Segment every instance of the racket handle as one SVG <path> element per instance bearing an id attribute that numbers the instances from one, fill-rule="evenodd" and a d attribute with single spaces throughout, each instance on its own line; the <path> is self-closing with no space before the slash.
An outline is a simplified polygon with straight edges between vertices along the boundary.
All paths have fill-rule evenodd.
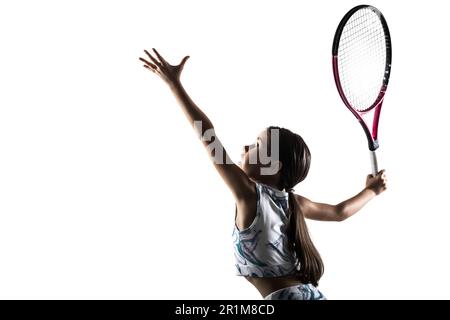
<path id="1" fill-rule="evenodd" d="M 378 172 L 378 165 L 377 161 L 376 152 L 374 151 L 370 151 L 371 164 L 372 168 L 372 175 L 375 176 Z"/>

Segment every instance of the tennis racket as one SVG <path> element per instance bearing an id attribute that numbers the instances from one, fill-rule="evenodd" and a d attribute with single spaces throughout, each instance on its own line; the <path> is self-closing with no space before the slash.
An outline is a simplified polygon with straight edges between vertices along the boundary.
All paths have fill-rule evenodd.
<path id="1" fill-rule="evenodd" d="M 338 92 L 344 103 L 357 119 L 361 125 L 367 138 L 372 166 L 372 173 L 375 177 L 378 172 L 377 160 L 375 151 L 379 147 L 378 138 L 378 127 L 381 109 L 384 99 L 390 75 L 391 68 L 392 50 L 390 34 L 385 18 L 377 8 L 367 5 L 359 5 L 350 10 L 343 18 L 338 26 L 334 37 L 332 49 L 332 61 L 334 77 Z"/>

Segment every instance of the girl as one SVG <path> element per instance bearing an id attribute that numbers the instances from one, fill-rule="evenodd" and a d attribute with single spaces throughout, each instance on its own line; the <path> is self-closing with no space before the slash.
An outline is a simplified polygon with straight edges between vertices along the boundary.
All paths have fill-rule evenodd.
<path id="1" fill-rule="evenodd" d="M 171 65 L 153 48 L 154 56 L 144 49 L 149 60 L 139 58 L 147 69 L 159 76 L 169 86 L 189 121 L 199 135 L 216 169 L 232 193 L 236 202 L 235 224 L 233 234 L 237 274 L 243 276 L 252 283 L 265 299 L 291 299 L 295 300 L 312 299 L 325 299 L 324 295 L 316 288 L 323 273 L 323 264 L 320 256 L 309 236 L 305 218 L 324 221 L 343 221 L 357 212 L 371 199 L 386 189 L 386 177 L 383 169 L 374 177 L 368 174 L 365 188 L 355 196 L 336 205 L 317 203 L 294 193 L 293 187 L 306 178 L 310 164 L 310 151 L 301 137 L 285 128 L 269 127 L 259 134 L 254 144 L 245 147 L 240 166 L 233 163 L 214 132 L 213 124 L 197 105 L 191 99 L 180 82 L 180 75 L 189 56 L 184 57 L 179 65 Z"/>

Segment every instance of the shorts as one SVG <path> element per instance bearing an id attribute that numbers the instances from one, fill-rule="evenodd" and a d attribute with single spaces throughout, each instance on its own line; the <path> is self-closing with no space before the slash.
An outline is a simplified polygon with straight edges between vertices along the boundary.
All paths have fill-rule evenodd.
<path id="1" fill-rule="evenodd" d="M 264 297 L 265 300 L 326 300 L 325 296 L 314 286 L 311 284 L 301 284 L 295 285 L 277 290 Z"/>

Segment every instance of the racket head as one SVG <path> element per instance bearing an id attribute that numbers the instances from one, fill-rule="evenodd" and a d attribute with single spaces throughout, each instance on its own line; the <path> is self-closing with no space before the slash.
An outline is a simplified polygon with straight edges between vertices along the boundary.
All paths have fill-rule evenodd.
<path id="1" fill-rule="evenodd" d="M 360 5 L 353 8 L 345 14 L 338 26 L 334 36 L 332 49 L 334 77 L 338 91 L 344 103 L 360 122 L 368 139 L 370 150 L 375 150 L 378 146 L 377 140 L 380 111 L 390 77 L 392 56 L 392 47 L 390 33 L 385 18 L 377 8 L 369 5 Z M 362 117 L 374 108 L 371 131 Z"/>

